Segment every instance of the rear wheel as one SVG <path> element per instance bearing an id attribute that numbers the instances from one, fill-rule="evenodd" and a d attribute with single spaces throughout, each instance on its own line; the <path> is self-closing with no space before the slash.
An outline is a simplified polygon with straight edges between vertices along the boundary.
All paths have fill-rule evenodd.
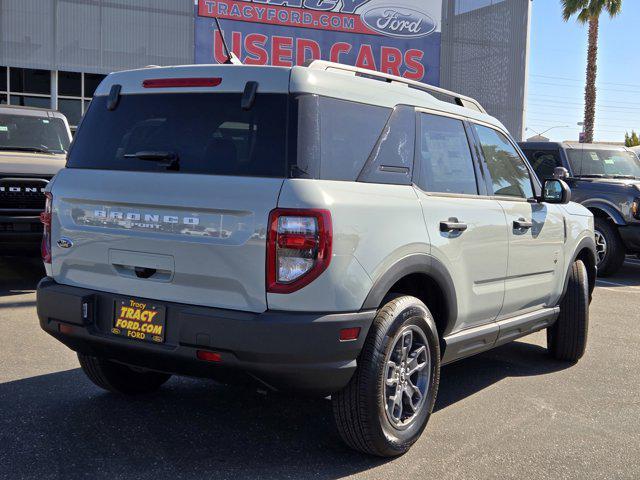
<path id="1" fill-rule="evenodd" d="M 150 393 L 155 391 L 169 379 L 172 375 L 150 371 L 138 372 L 124 365 L 102 358 L 85 355 L 78 353 L 78 358 L 82 369 L 89 379 L 96 385 L 101 388 L 115 393 L 128 394 L 139 394 Z"/>
<path id="2" fill-rule="evenodd" d="M 595 234 L 598 268 L 598 272 L 599 276 L 609 276 L 615 274 L 621 267 L 625 259 L 625 248 L 617 229 L 607 218 L 596 217 L 595 222 Z"/>
<path id="3" fill-rule="evenodd" d="M 577 260 L 572 266 L 566 293 L 560 304 L 560 314 L 556 322 L 547 329 L 547 343 L 549 352 L 556 360 L 575 362 L 581 358 L 585 352 L 588 334 L 589 312 L 589 296 L 587 270 L 582 261 Z"/>
<path id="4" fill-rule="evenodd" d="M 391 300 L 380 309 L 373 323 L 358 361 L 358 368 L 347 387 L 332 397 L 334 416 L 338 430 L 342 438 L 350 447 L 368 454 L 389 457 L 405 453 L 420 436 L 426 426 L 434 405 L 439 381 L 440 365 L 439 345 L 434 321 L 427 307 L 418 298 L 403 296 Z"/>

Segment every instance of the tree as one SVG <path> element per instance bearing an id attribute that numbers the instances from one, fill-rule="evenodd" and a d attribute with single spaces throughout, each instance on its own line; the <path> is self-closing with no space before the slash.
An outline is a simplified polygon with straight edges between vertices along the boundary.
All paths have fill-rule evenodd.
<path id="1" fill-rule="evenodd" d="M 632 132 L 630 136 L 628 132 L 625 133 L 625 146 L 629 147 L 640 146 L 640 140 L 636 132 L 632 130 Z"/>
<path id="2" fill-rule="evenodd" d="M 585 93 L 584 128 L 585 136 L 584 143 L 592 143 L 594 130 L 596 102 L 596 86 L 599 20 L 601 13 L 608 13 L 612 19 L 622 11 L 622 0 L 561 0 L 564 21 L 568 21 L 575 14 L 579 23 L 588 24 L 588 46 Z"/>

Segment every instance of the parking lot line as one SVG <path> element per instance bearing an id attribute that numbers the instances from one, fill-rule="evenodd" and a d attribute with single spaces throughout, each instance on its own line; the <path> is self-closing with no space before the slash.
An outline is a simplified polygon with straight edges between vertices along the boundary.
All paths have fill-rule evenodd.
<path id="1" fill-rule="evenodd" d="M 623 287 L 634 288 L 638 288 L 631 285 L 615 282 L 598 279 L 596 282 L 596 284 L 601 283 L 601 284 L 618 286 Z"/>

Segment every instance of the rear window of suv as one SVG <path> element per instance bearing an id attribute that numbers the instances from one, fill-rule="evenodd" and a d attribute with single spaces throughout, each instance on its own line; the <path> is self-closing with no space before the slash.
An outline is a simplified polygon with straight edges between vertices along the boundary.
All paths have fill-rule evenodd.
<path id="1" fill-rule="evenodd" d="M 287 177 L 288 94 L 258 94 L 251 110 L 241 109 L 241 93 L 180 93 L 176 94 L 142 94 L 122 95 L 115 110 L 107 110 L 107 96 L 94 97 L 73 142 L 67 163 L 68 168 L 169 172 L 165 162 L 152 158 L 165 155 L 177 159 L 177 171 L 183 173 L 269 177 Z"/>

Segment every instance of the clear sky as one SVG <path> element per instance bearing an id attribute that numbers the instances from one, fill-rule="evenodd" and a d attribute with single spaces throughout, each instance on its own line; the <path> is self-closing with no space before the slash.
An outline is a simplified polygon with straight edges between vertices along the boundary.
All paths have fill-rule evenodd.
<path id="1" fill-rule="evenodd" d="M 586 66 L 587 28 L 573 19 L 566 23 L 562 20 L 560 0 L 533 0 L 532 5 L 532 18 L 526 126 L 531 128 L 524 133 L 527 138 L 547 129 L 556 126 L 569 126 L 564 128 L 554 128 L 544 135 L 553 140 L 577 140 L 581 127 L 575 125 L 583 119 L 585 70 Z M 595 130 L 595 141 L 624 141 L 624 133 L 633 129 L 640 133 L 640 0 L 624 0 L 622 13 L 612 21 L 607 15 L 600 18 L 600 30 L 597 85 L 598 91 Z"/>

